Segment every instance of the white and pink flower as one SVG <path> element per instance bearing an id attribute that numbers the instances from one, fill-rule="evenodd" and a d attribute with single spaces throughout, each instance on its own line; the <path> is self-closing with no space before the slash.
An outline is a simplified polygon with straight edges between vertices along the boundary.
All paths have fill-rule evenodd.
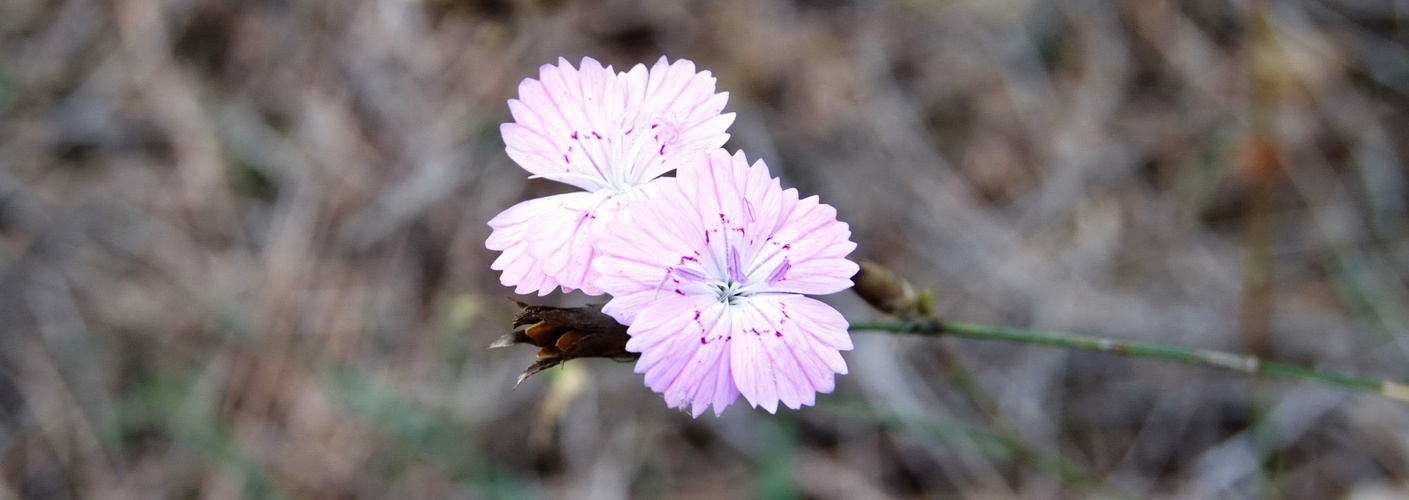
<path id="1" fill-rule="evenodd" d="M 514 121 L 500 126 L 509 156 L 535 178 L 545 178 L 576 186 L 585 190 L 520 202 L 489 221 L 493 231 L 485 247 L 503 252 L 490 267 L 501 272 L 501 282 L 518 292 L 545 295 L 560 286 L 565 292 L 578 288 L 591 295 L 600 294 L 592 264 L 598 253 L 591 242 L 615 221 L 621 207 L 649 195 L 651 181 L 687 162 L 697 152 L 714 150 L 724 144 L 735 115 L 722 113 L 728 93 L 715 93 L 715 80 L 708 71 L 697 73 L 693 62 L 682 59 L 670 64 L 663 56 L 651 69 L 639 64 L 620 74 L 590 58 L 583 58 L 580 70 L 561 58 L 557 66 L 542 65 L 539 79 L 525 79 L 519 86 L 519 98 L 508 102 Z"/>
<path id="2" fill-rule="evenodd" d="M 800 200 L 796 189 L 783 189 L 761 160 L 750 167 L 742 152 L 732 155 L 719 148 L 678 169 L 676 178 L 660 179 L 651 198 L 628 205 L 629 221 L 600 236 L 593 265 L 600 276 L 595 285 L 613 297 L 602 310 L 629 327 L 628 351 L 642 353 L 636 367 L 652 390 L 663 394 L 670 407 L 689 407 L 696 417 L 711 405 L 717 415 L 742 394 L 751 405 L 775 412 L 779 403 L 794 409 L 815 403 L 815 394 L 833 391 L 835 375 L 848 372 L 840 351 L 852 349 L 847 322 L 834 308 L 801 294 L 831 294 L 850 287 L 859 266 L 845 257 L 855 248 L 848 225 L 836 219 L 836 210 L 812 197 Z"/>

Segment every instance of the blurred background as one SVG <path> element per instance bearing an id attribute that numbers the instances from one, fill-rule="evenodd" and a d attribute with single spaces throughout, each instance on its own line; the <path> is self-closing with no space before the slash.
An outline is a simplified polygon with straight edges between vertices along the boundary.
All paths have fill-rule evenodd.
<path id="1" fill-rule="evenodd" d="M 723 1 L 709 2 L 470 0 L 6 0 L 0 4 L 0 498 L 974 498 L 1409 498 L 1409 406 L 1372 397 L 1149 360 L 971 340 L 856 333 L 849 374 L 816 407 L 770 415 L 742 404 L 697 420 L 666 407 L 624 363 L 579 359 L 514 385 L 533 348 L 484 349 L 507 329 L 515 309 L 490 266 L 487 219 L 520 200 L 566 190 L 566 185 L 534 180 L 507 158 L 498 130 L 519 82 L 543 64 L 590 55 L 621 70 L 668 55 L 712 71 L 737 118 L 728 147 L 765 160 L 785 184 L 834 205 L 853 230 L 858 252 L 934 290 L 942 318 L 1245 352 L 1375 378 L 1409 380 L 1409 2 L 1398 0 L 1176 1 L 1152 0 Z M 880 318 L 853 294 L 824 298 L 852 319 Z M 530 303 L 580 306 L 588 296 L 555 294 Z"/>

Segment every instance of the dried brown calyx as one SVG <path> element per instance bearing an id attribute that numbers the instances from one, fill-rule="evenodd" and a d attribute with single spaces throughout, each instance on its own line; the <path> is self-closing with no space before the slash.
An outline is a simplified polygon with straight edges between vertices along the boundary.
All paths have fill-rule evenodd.
<path id="1" fill-rule="evenodd" d="M 511 298 L 520 308 L 513 322 L 514 331 L 495 341 L 489 348 L 507 347 L 518 344 L 529 344 L 540 348 L 537 354 L 535 363 L 528 367 L 516 382 L 516 386 L 531 375 L 576 358 L 608 358 L 620 361 L 631 361 L 639 358 L 640 354 L 626 351 L 626 343 L 630 338 L 626 327 L 602 312 L 600 304 L 569 308 L 530 305 Z"/>

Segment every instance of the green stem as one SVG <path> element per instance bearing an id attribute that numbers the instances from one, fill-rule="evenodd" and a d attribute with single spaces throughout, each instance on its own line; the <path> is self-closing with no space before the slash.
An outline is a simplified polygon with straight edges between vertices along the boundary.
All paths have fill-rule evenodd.
<path id="1" fill-rule="evenodd" d="M 1194 349 L 1140 342 L 1027 330 L 958 323 L 931 321 L 893 322 L 851 322 L 851 331 L 882 331 L 928 335 L 946 335 L 1044 345 L 1171 361 L 1271 377 L 1306 381 L 1374 394 L 1391 399 L 1409 402 L 1409 385 L 1393 381 L 1369 379 L 1331 373 L 1292 364 L 1261 360 L 1257 357 L 1221 351 Z"/>

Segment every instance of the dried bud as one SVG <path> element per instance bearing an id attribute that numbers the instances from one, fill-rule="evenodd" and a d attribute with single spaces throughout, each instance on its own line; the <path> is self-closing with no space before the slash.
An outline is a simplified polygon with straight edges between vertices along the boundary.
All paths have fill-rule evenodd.
<path id="1" fill-rule="evenodd" d="M 541 348 L 536 355 L 536 361 L 517 379 L 516 386 L 531 375 L 576 358 L 595 357 L 608 358 L 620 361 L 631 361 L 639 358 L 639 354 L 626 351 L 625 346 L 630 337 L 627 333 L 627 328 L 608 315 L 602 313 L 600 305 L 571 308 L 530 305 L 511 298 L 521 309 L 513 321 L 514 332 L 505 335 L 493 343 L 490 348 L 508 347 L 517 344 L 528 344 Z"/>
<path id="2" fill-rule="evenodd" d="M 870 305 L 880 311 L 904 319 L 929 318 L 933 313 L 933 297 L 928 291 L 918 292 L 912 284 L 889 269 L 872 261 L 866 260 L 860 262 L 860 270 L 852 279 L 854 283 L 853 290 Z"/>

